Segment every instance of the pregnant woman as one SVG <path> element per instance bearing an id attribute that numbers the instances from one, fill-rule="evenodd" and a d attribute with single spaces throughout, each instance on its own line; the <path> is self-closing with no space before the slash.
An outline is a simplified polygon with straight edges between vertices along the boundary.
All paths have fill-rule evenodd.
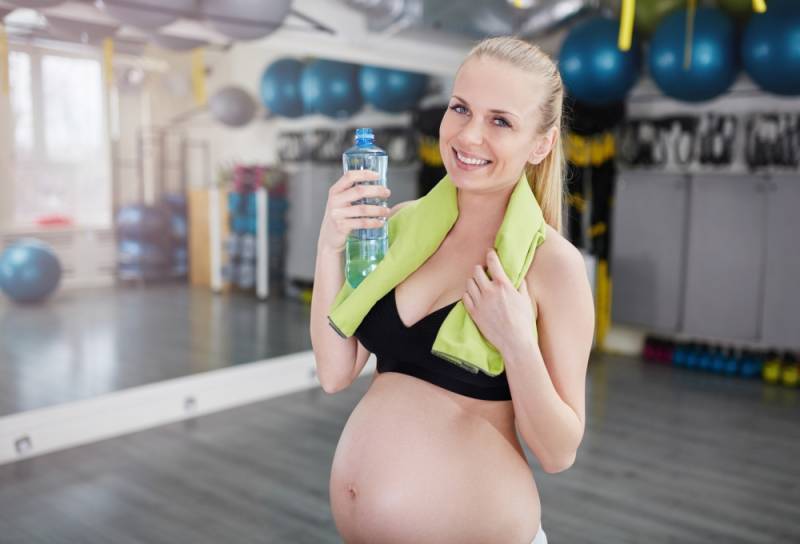
<path id="1" fill-rule="evenodd" d="M 553 60 L 533 45 L 512 37 L 484 39 L 471 51 L 457 72 L 448 108 L 440 124 L 440 153 L 457 196 L 457 219 L 433 254 L 370 308 L 353 335 L 345 338 L 330 325 L 327 315 L 344 280 L 341 258 L 347 234 L 355 228 L 375 228 L 402 207 L 351 206 L 353 201 L 366 197 L 388 197 L 389 190 L 378 185 L 354 185 L 378 177 L 367 171 L 348 172 L 331 187 L 319 238 L 310 329 L 319 380 L 326 393 L 340 392 L 358 378 L 371 352 L 377 354 L 377 370 L 367 391 L 349 417 L 336 448 L 330 478 L 330 502 L 336 526 L 346 544 L 545 544 L 538 490 L 518 436 L 526 443 L 543 471 L 554 474 L 572 466 L 584 432 L 586 370 L 593 336 L 594 314 L 592 295 L 581 253 L 560 234 L 564 169 L 561 139 L 563 86 Z M 546 224 L 545 236 L 518 288 L 508 278 L 493 246 L 512 194 L 524 173 Z M 503 372 L 495 376 L 471 372 L 431 354 L 432 343 L 447 314 L 460 301 L 481 334 L 502 356 Z"/>

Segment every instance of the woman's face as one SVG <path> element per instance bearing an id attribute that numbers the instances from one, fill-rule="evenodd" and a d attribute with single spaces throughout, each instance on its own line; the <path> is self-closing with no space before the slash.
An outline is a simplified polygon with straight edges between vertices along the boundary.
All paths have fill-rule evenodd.
<path id="1" fill-rule="evenodd" d="M 527 162 L 539 162 L 545 138 L 537 133 L 539 121 L 538 106 L 542 97 L 537 78 L 507 63 L 494 60 L 473 58 L 463 64 L 456 77 L 450 101 L 440 125 L 439 139 L 440 151 L 446 169 L 456 187 L 473 190 L 492 190 L 515 184 Z"/>

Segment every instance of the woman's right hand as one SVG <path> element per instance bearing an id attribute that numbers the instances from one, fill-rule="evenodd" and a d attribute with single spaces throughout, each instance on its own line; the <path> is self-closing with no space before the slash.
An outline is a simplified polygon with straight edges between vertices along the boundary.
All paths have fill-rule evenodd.
<path id="1" fill-rule="evenodd" d="M 351 205 L 355 201 L 365 198 L 386 200 L 390 194 L 390 190 L 379 184 L 356 184 L 371 181 L 376 181 L 381 178 L 378 173 L 368 170 L 350 170 L 331 186 L 318 240 L 318 248 L 338 252 L 344 251 L 347 237 L 352 229 L 380 228 L 392 212 L 387 206 L 363 204 Z"/>

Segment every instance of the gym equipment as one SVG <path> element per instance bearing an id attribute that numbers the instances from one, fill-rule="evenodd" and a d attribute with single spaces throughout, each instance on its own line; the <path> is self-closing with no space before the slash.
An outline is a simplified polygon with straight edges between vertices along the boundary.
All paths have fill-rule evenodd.
<path id="1" fill-rule="evenodd" d="M 703 344 L 698 342 L 690 344 L 690 348 L 687 353 L 686 358 L 686 368 L 691 369 L 699 369 L 699 360 L 704 348 Z"/>
<path id="2" fill-rule="evenodd" d="M 306 113 L 320 113 L 335 118 L 347 117 L 359 111 L 363 105 L 363 99 L 358 83 L 358 76 L 359 66 L 354 64 L 327 60 L 316 60 L 305 66 L 300 78 L 300 85 L 301 95 Z"/>
<path id="3" fill-rule="evenodd" d="M 248 92 L 241 88 L 233 86 L 229 86 L 221 89 L 210 98 L 209 107 L 212 114 L 218 121 L 228 126 L 235 127 L 240 127 L 246 125 L 254 118 L 257 107 L 256 103 Z"/>
<path id="4" fill-rule="evenodd" d="M 768 353 L 762 369 L 762 377 L 765 382 L 773 384 L 777 384 L 781 378 L 782 370 L 782 359 L 776 351 L 772 351 Z"/>
<path id="5" fill-rule="evenodd" d="M 712 367 L 712 362 L 714 357 L 720 350 L 719 346 L 714 346 L 703 351 L 699 358 L 698 364 L 698 368 L 703 371 L 710 372 Z"/>
<path id="6" fill-rule="evenodd" d="M 686 361 L 688 353 L 688 346 L 684 344 L 678 343 L 673 353 L 672 364 L 677 367 L 682 367 L 686 365 Z"/>
<path id="7" fill-rule="evenodd" d="M 730 376 L 734 376 L 738 374 L 740 365 L 741 353 L 741 348 L 735 348 L 730 350 L 727 356 L 724 361 L 723 374 Z"/>
<path id="8" fill-rule="evenodd" d="M 395 113 L 413 109 L 425 93 L 428 82 L 428 76 L 424 74 L 366 65 L 361 67 L 358 77 L 361 92 L 365 102 L 380 110 Z"/>
<path id="9" fill-rule="evenodd" d="M 304 112 L 302 97 L 300 93 L 300 79 L 304 66 L 302 62 L 289 58 L 284 58 L 273 62 L 263 73 L 260 85 L 260 94 L 262 103 L 272 112 L 280 116 L 294 118 L 302 116 Z"/>
<path id="10" fill-rule="evenodd" d="M 728 347 L 720 350 L 712 357 L 711 364 L 711 370 L 713 373 L 720 374 L 724 372 L 725 366 L 726 361 L 730 355 L 730 351 Z"/>
<path id="11" fill-rule="evenodd" d="M 792 96 L 800 94 L 800 3 L 795 0 L 770 0 L 767 12 L 762 14 L 753 14 L 746 25 L 741 43 L 741 54 L 745 71 L 762 90 L 780 95 Z"/>
<path id="12" fill-rule="evenodd" d="M 656 357 L 655 355 L 655 351 L 657 348 L 657 344 L 658 340 L 654 337 L 648 336 L 645 337 L 642 355 L 646 361 L 654 361 Z"/>
<path id="13" fill-rule="evenodd" d="M 781 382 L 784 386 L 791 387 L 797 387 L 800 382 L 800 364 L 794 354 L 788 353 L 785 358 L 781 371 Z"/>
<path id="14" fill-rule="evenodd" d="M 731 19 L 721 11 L 707 7 L 701 7 L 696 9 L 692 39 L 691 65 L 687 71 L 684 66 L 684 50 L 686 43 L 686 23 L 688 15 L 688 10 L 680 10 L 668 16 L 660 23 L 651 40 L 648 60 L 651 74 L 656 84 L 666 95 L 676 99 L 691 102 L 699 102 L 709 100 L 727 91 L 735 80 L 739 67 L 736 46 L 736 29 Z"/>
<path id="15" fill-rule="evenodd" d="M 118 212 L 115 220 L 117 232 L 123 237 L 140 238 L 151 238 L 163 236 L 167 233 L 171 231 L 171 219 L 168 213 L 161 207 L 143 205 L 136 204 L 122 207 Z"/>
<path id="16" fill-rule="evenodd" d="M 235 279 L 237 286 L 243 289 L 252 289 L 255 285 L 255 280 L 256 276 L 254 263 L 243 262 L 239 264 L 237 271 L 237 276 Z"/>
<path id="17" fill-rule="evenodd" d="M 604 105 L 623 100 L 636 82 L 640 74 L 641 54 L 638 41 L 634 40 L 630 50 L 625 52 L 619 50 L 617 46 L 618 30 L 618 22 L 604 17 L 596 17 L 578 24 L 571 29 L 562 46 L 559 57 L 559 71 L 569 93 L 579 100 L 595 105 Z"/>
<path id="18" fill-rule="evenodd" d="M 34 303 L 41 302 L 54 292 L 58 286 L 61 278 L 62 269 L 58 258 L 50 246 L 37 239 L 24 238 L 10 244 L 0 255 L 0 289 L 17 303 Z"/>
<path id="19" fill-rule="evenodd" d="M 635 31 L 645 36 L 651 35 L 661 20 L 667 15 L 676 10 L 686 7 L 687 0 L 638 0 L 636 3 L 635 16 Z"/>
<path id="20" fill-rule="evenodd" d="M 186 275 L 186 268 L 188 263 L 187 250 L 188 231 L 187 224 L 187 206 L 185 196 L 179 193 L 169 193 L 164 195 L 158 205 L 132 205 L 121 207 L 116 216 L 117 252 L 117 265 L 118 278 L 126 280 L 152 280 Z M 177 250 L 182 250 L 184 255 L 181 259 L 175 257 Z"/>
<path id="21" fill-rule="evenodd" d="M 186 241 L 188 231 L 187 226 L 186 217 L 174 213 L 171 217 L 171 227 L 172 236 L 175 241 Z"/>
<path id="22" fill-rule="evenodd" d="M 659 351 L 658 354 L 658 361 L 662 363 L 667 364 L 671 363 L 675 346 L 675 342 L 671 340 L 667 340 Z"/>
<path id="23" fill-rule="evenodd" d="M 753 350 L 745 350 L 740 364 L 740 375 L 745 378 L 754 378 L 761 374 L 762 364 L 763 359 Z"/>
<path id="24" fill-rule="evenodd" d="M 256 235 L 247 233 L 249 234 L 244 234 L 241 238 L 240 252 L 239 256 L 244 260 L 250 260 L 255 261 L 256 255 L 257 246 Z"/>
<path id="25" fill-rule="evenodd" d="M 117 260 L 120 265 L 137 266 L 144 268 L 165 266 L 171 263 L 172 257 L 171 249 L 167 244 L 163 244 L 141 240 L 127 239 L 121 239 L 118 244 Z"/>
<path id="26" fill-rule="evenodd" d="M 153 30 L 171 23 L 177 20 L 180 14 L 190 15 L 194 13 L 196 0 L 136 0 L 132 2 L 128 0 L 104 0 L 98 4 L 102 9 L 122 23 L 145 30 Z"/>
<path id="27" fill-rule="evenodd" d="M 152 266 L 144 266 L 137 264 L 125 264 L 119 263 L 117 267 L 117 278 L 124 281 L 158 281 L 171 276 L 175 271 L 182 272 L 175 275 L 186 275 L 182 271 L 180 267 L 174 267 L 170 265 Z"/>
<path id="28" fill-rule="evenodd" d="M 171 234 L 174 242 L 185 245 L 188 236 L 187 215 L 187 205 L 185 196 L 181 194 L 167 194 L 162 197 L 161 206 L 170 216 Z"/>
<path id="29" fill-rule="evenodd" d="M 224 242 L 228 257 L 229 257 L 229 262 L 236 258 L 240 255 L 241 236 L 234 232 L 232 232 Z"/>
<path id="30" fill-rule="evenodd" d="M 224 35 L 237 40 L 251 40 L 261 38 L 270 34 L 280 27 L 290 10 L 292 0 L 200 0 L 199 7 L 200 11 L 210 23 L 212 27 Z"/>
<path id="31" fill-rule="evenodd" d="M 188 260 L 188 249 L 185 247 L 175 247 L 173 250 L 173 262 L 178 263 L 183 263 L 185 264 Z"/>

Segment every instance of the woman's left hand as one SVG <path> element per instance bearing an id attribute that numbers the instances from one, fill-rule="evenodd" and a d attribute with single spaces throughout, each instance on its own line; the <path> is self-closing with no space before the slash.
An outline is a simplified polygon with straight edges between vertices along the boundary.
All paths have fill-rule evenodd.
<path id="1" fill-rule="evenodd" d="M 521 282 L 520 289 L 516 289 L 506 274 L 493 247 L 487 254 L 488 271 L 492 276 L 491 280 L 482 266 L 476 264 L 472 278 L 467 279 L 467 288 L 462 300 L 467 311 L 485 338 L 501 352 L 511 346 L 514 342 L 531 335 L 536 319 L 536 312 L 527 288 L 525 279 Z"/>

